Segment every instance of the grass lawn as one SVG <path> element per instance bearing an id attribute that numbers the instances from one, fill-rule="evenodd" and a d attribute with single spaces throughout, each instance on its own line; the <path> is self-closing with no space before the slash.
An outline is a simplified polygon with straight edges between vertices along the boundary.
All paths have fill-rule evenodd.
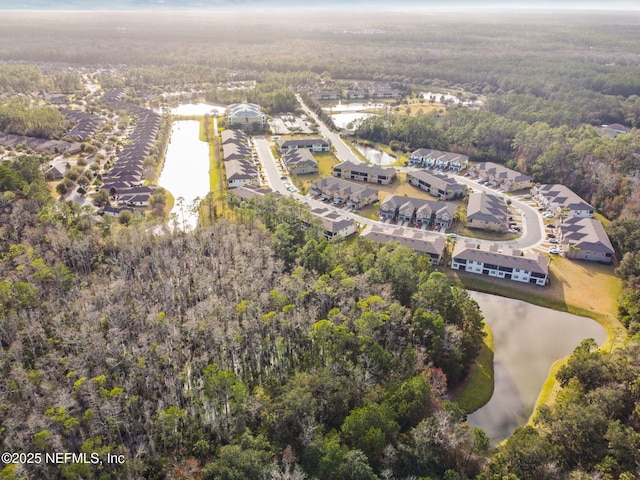
<path id="1" fill-rule="evenodd" d="M 494 390 L 494 368 L 493 364 L 494 354 L 494 338 L 489 326 L 485 324 L 484 330 L 486 334 L 480 353 L 476 361 L 471 367 L 467 382 L 459 389 L 453 391 L 453 396 L 459 407 L 467 413 L 471 413 L 484 405 L 490 400 Z"/>
<path id="2" fill-rule="evenodd" d="M 425 101 L 425 103 L 412 103 L 408 105 L 404 104 L 394 108 L 399 113 L 406 113 L 409 108 L 409 115 L 417 115 L 418 113 L 427 114 L 434 111 L 442 111 L 445 107 L 437 102 L 432 104 Z"/>
<path id="3" fill-rule="evenodd" d="M 292 181 L 295 186 L 305 194 L 307 193 L 310 185 L 315 181 L 332 175 L 332 171 L 334 166 L 340 163 L 336 156 L 331 152 L 321 152 L 313 154 L 318 163 L 319 172 L 314 174 L 306 174 L 291 176 Z"/>
<path id="4" fill-rule="evenodd" d="M 455 233 L 467 237 L 489 240 L 494 240 L 503 241 L 516 239 L 521 235 L 517 234 L 503 233 L 479 229 L 469 229 L 462 223 L 457 223 L 450 229 L 446 231 L 449 233 Z"/>

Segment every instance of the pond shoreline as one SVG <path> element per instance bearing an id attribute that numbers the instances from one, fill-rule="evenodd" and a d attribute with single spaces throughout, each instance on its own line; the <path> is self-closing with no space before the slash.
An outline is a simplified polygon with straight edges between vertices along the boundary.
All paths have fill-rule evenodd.
<path id="1" fill-rule="evenodd" d="M 570 354 L 585 338 L 594 338 L 598 344 L 603 344 L 607 337 L 605 329 L 590 318 L 550 309 L 520 300 L 485 293 L 470 291 L 470 295 L 479 303 L 487 323 L 493 332 L 495 344 L 494 365 L 495 391 L 488 403 L 468 416 L 469 426 L 483 429 L 492 440 L 492 444 L 496 444 L 510 436 L 516 428 L 526 424 L 533 413 L 544 385 L 549 379 L 549 372 L 553 365 Z"/>

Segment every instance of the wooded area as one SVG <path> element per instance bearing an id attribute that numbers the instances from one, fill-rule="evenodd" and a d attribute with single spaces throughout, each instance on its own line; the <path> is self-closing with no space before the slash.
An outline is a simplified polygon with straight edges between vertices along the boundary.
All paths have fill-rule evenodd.
<path id="1" fill-rule="evenodd" d="M 81 71 L 105 90 L 127 86 L 126 101 L 158 106 L 164 92 L 182 92 L 187 100 L 253 101 L 276 113 L 297 109 L 294 92 L 355 87 L 365 81 L 410 91 L 414 101 L 423 89 L 482 95 L 487 104 L 477 109 L 453 106 L 412 116 L 392 104 L 385 114 L 362 122 L 355 135 L 389 145 L 400 154 L 421 147 L 460 152 L 476 160 L 492 160 L 532 175 L 537 182 L 564 183 L 613 221 L 607 228 L 622 257 L 617 271 L 627 286 L 619 310 L 631 340 L 619 351 L 601 352 L 586 340 L 558 375 L 562 388 L 554 405 L 541 408 L 535 424 L 519 430 L 502 446 L 490 454 L 487 436 L 464 425 L 464 415 L 446 394 L 465 379 L 483 340 L 481 313 L 462 287 L 452 286 L 427 258 L 399 245 L 327 241 L 304 207 L 286 198 L 231 202 L 232 216 L 190 233 L 153 229 L 158 218 L 135 218 L 127 226 L 106 217 L 98 223 L 91 209 L 54 201 L 41 173 L 44 158 L 12 152 L 12 161 L 0 163 L 0 424 L 0 442 L 6 451 L 122 453 L 128 458 L 124 465 L 9 466 L 0 473 L 1 478 L 43 478 L 364 479 L 631 479 L 640 475 L 640 437 L 637 354 L 640 328 L 640 191 L 638 187 L 640 96 L 638 17 L 619 15 L 497 17 L 369 15 L 348 16 L 292 14 L 288 19 L 218 12 L 214 15 L 80 14 L 72 21 L 63 13 L 5 12 L 0 37 L 0 131 L 56 139 L 70 126 L 45 97 L 52 93 L 71 94 L 82 87 Z M 618 122 L 631 130 L 614 137 L 603 135 L 599 126 Z M 107 116 L 125 129 L 130 125 L 127 113 L 108 111 Z M 102 138 L 109 151 L 118 149 L 117 139 Z M 88 98 L 88 108 L 102 109 L 96 98 Z M 308 96 L 308 104 L 328 117 Z"/>

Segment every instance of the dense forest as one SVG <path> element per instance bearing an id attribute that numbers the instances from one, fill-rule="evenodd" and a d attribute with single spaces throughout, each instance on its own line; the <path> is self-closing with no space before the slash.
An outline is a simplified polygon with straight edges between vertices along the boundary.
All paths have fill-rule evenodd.
<path id="1" fill-rule="evenodd" d="M 468 432 L 460 422 L 463 414 L 445 398 L 447 388 L 463 379 L 480 348 L 483 336 L 481 312 L 462 287 L 451 287 L 445 275 L 431 270 L 430 260 L 396 244 L 381 245 L 363 241 L 353 245 L 329 243 L 310 220 L 299 204 L 271 198 L 238 206 L 238 222 L 219 222 L 188 235 L 181 232 L 154 234 L 144 225 L 123 227 L 118 223 L 96 223 L 92 214 L 71 204 L 55 204 L 48 196 L 37 157 L 21 157 L 1 165 L 2 212 L 0 305 L 3 383 L 0 439 L 6 451 L 95 451 L 125 454 L 126 465 L 94 466 L 86 464 L 10 467 L 3 478 L 79 478 L 102 474 L 101 478 L 162 478 L 190 469 L 194 478 L 237 479 L 298 472 L 317 478 L 375 478 L 379 475 L 441 475 L 448 470 L 478 474 L 486 440 L 481 432 Z"/>
<path id="2" fill-rule="evenodd" d="M 400 87 L 418 101 L 423 88 L 480 95 L 487 101 L 479 110 L 454 107 L 412 116 L 392 109 L 359 125 L 356 136 L 385 143 L 401 154 L 420 147 L 459 151 L 476 160 L 496 161 L 532 175 L 537 182 L 565 183 L 613 221 L 607 228 L 622 258 L 617 271 L 626 285 L 619 314 L 631 337 L 623 348 L 609 352 L 598 351 L 586 340 L 557 375 L 561 388 L 555 403 L 538 410 L 534 424 L 522 428 L 492 453 L 483 431 L 470 431 L 448 392 L 465 380 L 483 342 L 482 314 L 463 288 L 453 285 L 424 257 L 396 244 L 378 245 L 363 240 L 328 242 L 303 206 L 284 198 L 231 202 L 231 217 L 189 233 L 151 228 L 158 219 L 137 217 L 123 223 L 95 216 L 92 209 L 54 201 L 42 176 L 42 157 L 18 156 L 0 164 L 0 443 L 5 451 L 123 453 L 125 464 L 11 465 L 0 471 L 0 478 L 365 479 L 628 479 L 640 477 L 640 410 L 638 358 L 640 323 L 640 191 L 638 187 L 640 99 L 637 17 L 618 15 L 498 17 L 454 15 L 318 15 L 312 24 L 304 14 L 281 18 L 219 12 L 207 15 L 181 14 L 142 19 L 139 14 L 77 14 L 71 24 L 66 14 L 6 12 L 0 22 L 0 131 L 56 139 L 69 128 L 58 111 L 43 99 L 50 93 L 72 94 L 82 88 L 82 71 L 103 88 L 130 87 L 127 100 L 142 103 L 167 91 L 188 92 L 192 99 L 220 102 L 253 101 L 274 113 L 297 109 L 294 91 L 354 87 L 363 81 Z M 632 129 L 614 138 L 600 134 L 600 125 L 618 122 Z"/>

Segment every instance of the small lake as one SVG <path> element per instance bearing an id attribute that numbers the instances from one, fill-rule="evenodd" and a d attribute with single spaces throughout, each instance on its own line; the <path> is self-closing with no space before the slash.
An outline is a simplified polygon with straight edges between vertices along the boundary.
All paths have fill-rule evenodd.
<path id="1" fill-rule="evenodd" d="M 494 360 L 495 388 L 492 398 L 486 405 L 468 416 L 468 423 L 471 428 L 479 427 L 490 437 L 492 445 L 496 445 L 511 435 L 516 428 L 525 424 L 531 415 L 542 386 L 546 379 L 551 366 L 555 361 L 572 353 L 582 340 L 592 338 L 601 346 L 606 336 L 603 327 L 591 319 L 532 305 L 522 301 L 477 292 L 469 291 L 470 296 L 477 301 L 481 308 L 486 322 L 493 331 L 495 350 Z"/>
<path id="2" fill-rule="evenodd" d="M 359 121 L 363 120 L 370 117 L 375 116 L 374 114 L 359 112 L 355 112 L 351 113 L 341 113 L 332 115 L 331 117 L 336 127 L 344 129 L 349 129 L 348 126 L 350 123 L 353 124 L 351 129 L 355 129 Z"/>
<path id="3" fill-rule="evenodd" d="M 397 160 L 393 156 L 369 146 L 360 144 L 354 144 L 355 148 L 373 165 L 389 165 L 393 164 Z"/>
<path id="4" fill-rule="evenodd" d="M 326 112 L 331 112 L 335 111 L 344 113 L 351 112 L 359 112 L 363 110 L 375 108 L 384 108 L 385 105 L 382 103 L 370 103 L 372 102 L 364 103 L 342 103 L 341 100 L 338 104 L 330 107 L 323 108 Z"/>
<path id="5" fill-rule="evenodd" d="M 159 179 L 158 184 L 170 192 L 174 197 L 175 203 L 170 215 L 177 214 L 178 225 L 183 226 L 185 230 L 190 230 L 196 227 L 198 218 L 192 207 L 196 198 L 204 198 L 210 190 L 209 171 L 209 148 L 208 143 L 199 140 L 200 122 L 191 120 L 173 122 L 170 142 L 168 147 L 162 172 Z M 178 200 L 181 196 L 185 200 L 181 209 Z"/>

